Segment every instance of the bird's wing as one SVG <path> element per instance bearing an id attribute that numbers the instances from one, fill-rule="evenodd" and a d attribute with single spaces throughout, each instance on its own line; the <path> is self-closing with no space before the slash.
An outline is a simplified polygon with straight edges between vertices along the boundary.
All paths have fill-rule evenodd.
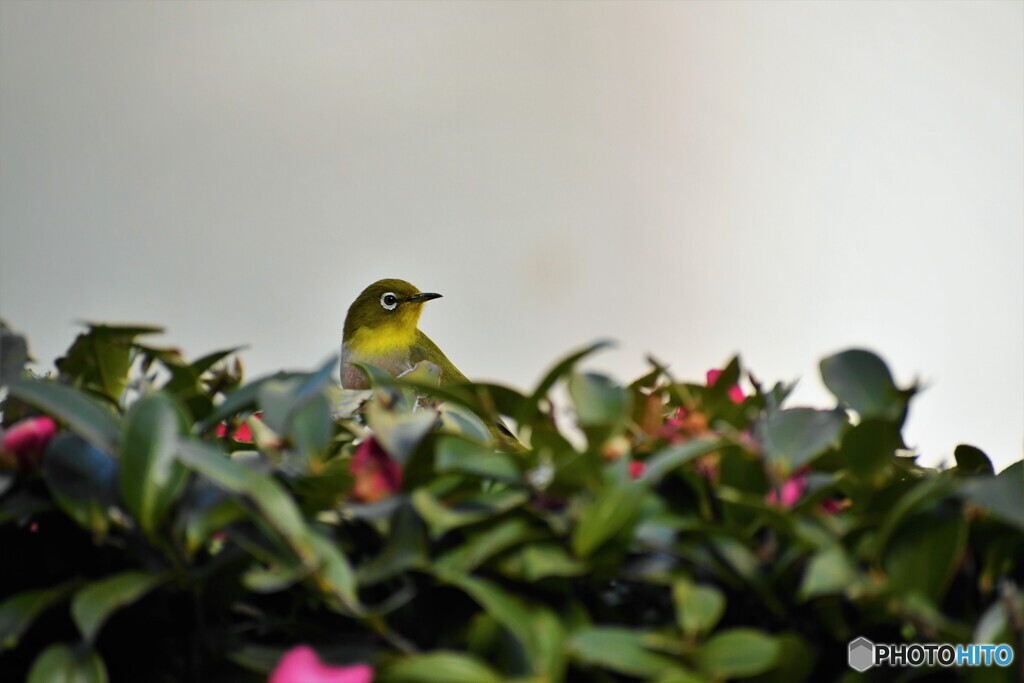
<path id="1" fill-rule="evenodd" d="M 450 361 L 440 349 L 426 334 L 418 330 L 416 341 L 410 353 L 410 361 L 412 365 L 425 360 L 437 365 L 441 371 L 441 383 L 469 382 L 468 378 Z"/>

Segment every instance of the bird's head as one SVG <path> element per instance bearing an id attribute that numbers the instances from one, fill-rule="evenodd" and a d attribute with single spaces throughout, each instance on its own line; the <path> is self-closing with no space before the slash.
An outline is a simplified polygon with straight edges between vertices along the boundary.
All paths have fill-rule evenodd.
<path id="1" fill-rule="evenodd" d="M 389 332 L 398 336 L 411 335 L 416 331 L 423 304 L 427 301 L 441 297 L 438 293 L 424 293 L 408 282 L 398 279 L 382 279 L 366 287 L 349 307 L 344 326 L 344 340 L 349 341 L 362 329 L 372 332 Z"/>

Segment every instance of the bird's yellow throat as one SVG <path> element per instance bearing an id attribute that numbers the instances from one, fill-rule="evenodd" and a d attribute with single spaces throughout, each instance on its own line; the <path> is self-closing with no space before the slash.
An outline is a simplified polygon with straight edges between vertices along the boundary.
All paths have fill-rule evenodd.
<path id="1" fill-rule="evenodd" d="M 345 343 L 353 353 L 361 357 L 388 356 L 408 350 L 416 343 L 417 329 L 416 320 L 412 320 L 412 325 L 397 319 L 394 323 L 379 325 L 373 328 L 362 327 Z"/>

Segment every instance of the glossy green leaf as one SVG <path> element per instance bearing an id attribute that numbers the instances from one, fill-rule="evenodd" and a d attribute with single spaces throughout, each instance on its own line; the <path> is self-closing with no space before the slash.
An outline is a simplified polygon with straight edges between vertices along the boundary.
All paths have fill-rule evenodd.
<path id="1" fill-rule="evenodd" d="M 28 359 L 28 348 L 26 338 L 11 331 L 0 319 L 0 386 L 5 386 L 20 378 Z"/>
<path id="2" fill-rule="evenodd" d="M 778 664 L 780 648 L 776 638 L 756 629 L 744 628 L 736 628 L 716 633 L 695 652 L 694 659 L 699 669 L 711 675 L 721 677 L 738 677 L 751 676 L 768 671 Z"/>
<path id="3" fill-rule="evenodd" d="M 410 503 L 404 502 L 395 511 L 390 521 L 389 533 L 383 550 L 372 559 L 360 565 L 357 569 L 357 577 L 360 584 L 370 585 L 387 580 L 411 568 L 425 566 L 428 562 L 428 557 L 425 526 Z"/>
<path id="4" fill-rule="evenodd" d="M 959 492 L 967 500 L 1021 531 L 1024 531 L 1024 478 L 1024 461 L 1018 461 L 995 477 L 976 477 L 959 484 Z"/>
<path id="5" fill-rule="evenodd" d="M 819 596 L 842 593 L 857 585 L 861 578 L 855 564 L 840 545 L 833 545 L 817 552 L 811 559 L 804 574 L 798 593 L 800 600 L 808 600 Z"/>
<path id="6" fill-rule="evenodd" d="M 685 636 L 694 637 L 710 632 L 722 617 L 726 604 L 725 596 L 721 591 L 713 586 L 695 583 L 688 579 L 680 579 L 673 583 L 672 594 L 675 606 L 677 622 Z"/>
<path id="7" fill-rule="evenodd" d="M 48 488 L 61 509 L 80 525 L 101 536 L 105 534 L 109 526 L 108 509 L 117 504 L 118 463 L 76 434 L 63 433 L 57 435 L 47 446 L 42 459 L 42 469 Z"/>
<path id="8" fill-rule="evenodd" d="M 678 662 L 663 654 L 653 651 L 647 647 L 647 641 L 644 633 L 634 629 L 611 627 L 591 627 L 579 630 L 570 637 L 567 644 L 570 657 L 581 664 L 601 668 L 636 677 L 651 678 L 664 674 L 669 670 L 679 666 Z"/>
<path id="9" fill-rule="evenodd" d="M 63 377 L 73 379 L 76 385 L 105 397 L 113 404 L 118 404 L 127 385 L 129 369 L 131 365 L 133 344 L 137 336 L 163 332 L 162 328 L 147 326 L 112 326 L 87 322 L 88 330 L 78 336 L 64 357 L 57 359 L 56 365 Z"/>
<path id="10" fill-rule="evenodd" d="M 775 462 L 784 464 L 791 470 L 796 469 L 810 462 L 830 448 L 838 445 L 840 435 L 847 422 L 845 414 L 839 410 L 828 411 L 805 408 L 795 408 L 772 413 L 758 425 L 758 431 L 763 442 L 766 455 Z"/>
<path id="11" fill-rule="evenodd" d="M 544 397 L 557 381 L 567 375 L 577 363 L 586 357 L 598 351 L 611 347 L 614 343 L 609 340 L 601 340 L 571 352 L 557 362 L 544 376 L 535 389 L 533 397 L 537 399 Z"/>
<path id="12" fill-rule="evenodd" d="M 670 446 L 657 452 L 646 461 L 646 468 L 638 480 L 648 485 L 655 485 L 668 474 L 699 457 L 715 450 L 721 446 L 721 442 L 716 439 L 706 438 L 695 438 L 684 443 Z"/>
<path id="13" fill-rule="evenodd" d="M 560 544 L 532 542 L 504 554 L 498 563 L 498 568 L 504 575 L 531 583 L 550 577 L 566 577 L 581 576 L 589 573 L 590 567 L 587 562 L 576 558 Z"/>
<path id="14" fill-rule="evenodd" d="M 616 427 L 623 423 L 630 410 L 630 395 L 624 388 L 605 375 L 589 372 L 576 372 L 571 375 L 568 384 L 568 390 L 574 406 L 578 423 L 584 429 L 592 427 Z"/>
<path id="15" fill-rule="evenodd" d="M 957 465 L 957 472 L 964 475 L 995 475 L 994 469 L 990 460 L 986 454 L 978 448 L 965 444 L 961 444 L 956 447 L 954 451 L 954 455 Z"/>
<path id="16" fill-rule="evenodd" d="M 905 409 L 906 400 L 895 384 L 889 370 L 884 361 L 872 352 L 853 348 L 821 360 L 820 369 L 824 384 L 839 400 L 841 404 L 856 411 L 862 419 L 875 418 L 891 421 L 898 420 Z"/>
<path id="17" fill-rule="evenodd" d="M 137 519 L 144 532 L 150 535 L 154 534 L 181 493 L 187 481 L 188 471 L 176 458 L 179 437 L 188 432 L 187 418 L 180 406 L 169 394 L 158 392 L 146 396 L 137 401 L 125 416 L 124 431 L 121 441 L 120 492 L 125 508 Z"/>
<path id="18" fill-rule="evenodd" d="M 959 508 L 948 506 L 931 512 L 919 513 L 908 518 L 891 537 L 885 552 L 883 563 L 892 588 L 903 593 L 916 592 L 938 604 L 944 595 L 954 571 L 960 560 L 967 538 L 967 524 Z"/>
<path id="19" fill-rule="evenodd" d="M 198 426 L 198 432 L 206 432 L 213 428 L 222 421 L 242 412 L 253 410 L 257 404 L 257 398 L 263 386 L 269 382 L 283 382 L 305 376 L 300 373 L 282 371 L 255 380 L 229 393 L 224 400 L 216 408 L 213 413 Z"/>
<path id="20" fill-rule="evenodd" d="M 523 461 L 508 453 L 497 452 L 493 449 L 455 436 L 446 435 L 438 438 L 435 448 L 435 466 L 440 473 L 448 473 L 455 472 L 473 475 L 498 481 L 515 482 L 522 480 L 519 465 Z"/>
<path id="21" fill-rule="evenodd" d="M 332 438 L 333 424 L 331 420 L 331 406 L 326 396 L 322 394 L 317 394 L 292 412 L 289 418 L 286 435 L 293 444 L 296 450 L 309 462 L 322 460 Z"/>
<path id="22" fill-rule="evenodd" d="M 851 471 L 864 478 L 870 477 L 891 462 L 897 449 L 904 447 L 898 426 L 890 422 L 871 418 L 864 420 L 849 430 L 844 436 L 840 450 L 843 461 Z"/>
<path id="23" fill-rule="evenodd" d="M 125 606 L 132 604 L 166 580 L 164 575 L 138 571 L 127 571 L 92 583 L 79 590 L 72 599 L 71 610 L 72 616 L 84 639 L 93 643 L 105 621 L 115 612 Z"/>
<path id="24" fill-rule="evenodd" d="M 438 423 L 438 415 L 434 410 L 425 409 L 403 413 L 391 410 L 379 400 L 372 400 L 367 404 L 366 411 L 367 424 L 386 451 L 400 464 L 404 464 L 421 441 Z"/>
<path id="25" fill-rule="evenodd" d="M 503 679 L 485 664 L 476 658 L 466 654 L 446 651 L 436 651 L 428 653 L 406 657 L 384 668 L 381 674 L 384 680 L 394 683 L 500 683 Z"/>
<path id="26" fill-rule="evenodd" d="M 258 511 L 258 519 L 274 530 L 282 541 L 288 544 L 308 568 L 314 569 L 318 553 L 313 547 L 309 530 L 295 501 L 274 478 L 247 468 L 210 444 L 189 438 L 179 440 L 178 457 L 186 466 L 200 474 L 225 491 L 244 496 Z"/>
<path id="27" fill-rule="evenodd" d="M 99 449 L 107 453 L 115 453 L 121 430 L 117 420 L 110 410 L 82 392 L 56 382 L 28 379 L 22 379 L 11 384 L 9 388 L 10 395 L 64 422 L 75 432 Z"/>
<path id="28" fill-rule="evenodd" d="M 515 517 L 493 525 L 472 535 L 463 543 L 439 557 L 435 562 L 435 570 L 444 574 L 471 572 L 494 555 L 513 546 L 522 545 L 539 537 L 543 534 L 531 525 L 526 519 Z"/>
<path id="29" fill-rule="evenodd" d="M 308 537 L 315 554 L 315 568 L 313 576 L 316 586 L 323 592 L 337 600 L 336 608 L 343 610 L 347 614 L 355 615 L 361 612 L 357 592 L 356 574 L 347 557 L 341 550 L 336 542 L 317 532 L 310 532 Z"/>
<path id="30" fill-rule="evenodd" d="M 472 524 L 517 507 L 529 501 L 529 495 L 523 491 L 506 490 L 482 494 L 475 499 L 465 500 L 456 505 L 448 505 L 424 487 L 412 492 L 411 500 L 417 512 L 426 523 L 431 537 L 436 539 L 453 529 Z"/>
<path id="31" fill-rule="evenodd" d="M 77 580 L 67 582 L 49 587 L 19 593 L 4 600 L 0 605 L 0 651 L 16 647 L 22 635 L 43 612 L 56 604 L 65 600 L 82 583 Z"/>
<path id="32" fill-rule="evenodd" d="M 544 658 L 542 653 L 545 649 L 538 639 L 537 634 L 533 627 L 533 621 L 531 612 L 519 597 L 508 592 L 495 583 L 485 579 L 469 576 L 445 577 L 476 601 L 483 609 L 517 639 L 527 653 L 535 671 L 539 671 Z"/>
<path id="33" fill-rule="evenodd" d="M 630 482 L 608 487 L 602 490 L 594 500 L 584 508 L 578 523 L 573 532 L 571 540 L 572 549 L 577 556 L 586 557 L 611 538 L 620 532 L 634 521 L 641 502 L 643 488 L 635 482 Z"/>
<path id="34" fill-rule="evenodd" d="M 105 666 L 99 654 L 92 650 L 82 652 L 63 644 L 50 646 L 37 657 L 28 675 L 27 683 L 106 683 L 108 679 Z"/>

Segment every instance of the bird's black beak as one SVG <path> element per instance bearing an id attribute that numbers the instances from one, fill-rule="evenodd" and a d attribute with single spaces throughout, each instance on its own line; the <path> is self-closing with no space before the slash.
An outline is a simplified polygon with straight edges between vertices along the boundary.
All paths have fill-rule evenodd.
<path id="1" fill-rule="evenodd" d="M 437 293 L 421 293 L 416 295 L 409 297 L 404 301 L 408 302 L 417 303 L 421 303 L 442 297 L 442 295 Z"/>

